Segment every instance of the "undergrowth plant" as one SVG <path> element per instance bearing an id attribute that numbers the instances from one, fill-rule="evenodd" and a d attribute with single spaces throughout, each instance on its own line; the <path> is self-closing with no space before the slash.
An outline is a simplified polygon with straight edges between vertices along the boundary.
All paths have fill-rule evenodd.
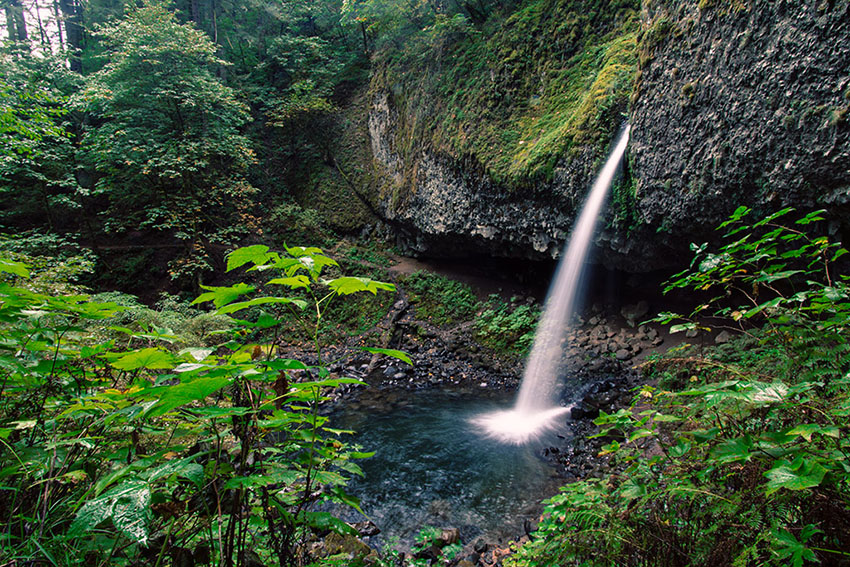
<path id="1" fill-rule="evenodd" d="M 606 442 L 601 452 L 614 458 L 616 472 L 570 484 L 548 502 L 535 538 L 519 550 L 510 565 L 637 565 L 656 566 L 850 565 L 850 442 L 846 424 L 850 409 L 850 290 L 847 277 L 836 265 L 847 251 L 818 232 L 819 211 L 790 222 L 788 208 L 749 224 L 750 210 L 741 206 L 725 224 L 727 244 L 712 252 L 707 245 L 694 246 L 696 255 L 690 267 L 667 283 L 667 291 L 685 288 L 708 299 L 687 316 L 665 313 L 658 320 L 674 324 L 670 331 L 708 330 L 704 315 L 711 314 L 725 327 L 737 329 L 737 339 L 719 348 L 682 347 L 647 364 L 649 374 L 658 384 L 641 387 L 631 408 L 600 416 L 595 422 Z"/>
<path id="2" fill-rule="evenodd" d="M 474 293 L 468 285 L 439 274 L 418 271 L 401 279 L 402 283 L 410 298 L 411 303 L 415 304 L 417 313 L 420 317 L 427 318 L 438 325 L 448 324 L 471 319 L 476 313 L 478 302 Z"/>
<path id="3" fill-rule="evenodd" d="M 511 302 L 507 302 L 496 294 L 492 294 L 489 298 L 484 308 L 477 318 L 475 323 L 476 337 L 483 343 L 501 352 L 524 355 L 531 347 L 541 312 L 539 306 L 532 304 L 516 302 L 516 298 L 512 298 Z"/>
<path id="4" fill-rule="evenodd" d="M 358 501 L 344 492 L 347 476 L 361 473 L 355 460 L 369 456 L 346 443 L 342 431 L 332 429 L 318 410 L 330 389 L 357 380 L 331 376 L 321 361 L 320 323 L 328 305 L 343 295 L 391 290 L 394 286 L 364 278 L 324 276 L 325 269 L 337 263 L 315 248 L 288 248 L 284 254 L 258 246 L 235 250 L 227 257 L 228 271 L 243 267 L 271 276 L 262 287 L 245 283 L 208 288 L 195 302 L 213 304 L 219 316 L 229 316 L 234 330 L 230 340 L 217 347 L 188 346 L 178 351 L 144 337 L 144 347 L 127 348 L 113 340 L 94 339 L 90 327 L 127 309 L 113 302 L 93 302 L 89 296 L 40 293 L 23 287 L 30 273 L 24 263 L 0 258 L 0 509 L 0 565 L 85 565 L 192 566 L 302 565 L 334 559 L 311 556 L 309 543 L 329 531 L 355 535 L 353 528 L 316 506 L 327 500 L 357 507 Z M 274 340 L 281 330 L 281 309 L 311 310 L 318 365 L 280 357 Z M 251 307 L 263 309 L 251 322 L 234 317 Z M 246 342 L 243 337 L 262 329 L 265 342 Z M 309 300 L 287 297 L 287 291 L 307 289 Z M 400 352 L 372 350 L 404 358 Z"/>

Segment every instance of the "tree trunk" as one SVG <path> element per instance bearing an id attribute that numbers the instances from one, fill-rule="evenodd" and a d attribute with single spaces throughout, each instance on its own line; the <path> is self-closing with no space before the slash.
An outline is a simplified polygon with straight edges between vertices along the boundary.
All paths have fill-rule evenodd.
<path id="1" fill-rule="evenodd" d="M 11 5 L 7 4 L 4 8 L 6 23 L 7 39 L 10 41 L 14 41 L 16 36 L 15 24 L 13 10 Z"/>
<path id="2" fill-rule="evenodd" d="M 202 22 L 202 18 L 200 8 L 199 0 L 190 0 L 190 6 L 191 20 L 195 23 L 198 29 L 203 29 Z"/>
<path id="3" fill-rule="evenodd" d="M 22 2 L 21 0 L 9 0 L 6 8 L 7 26 L 7 30 L 9 33 L 9 39 L 13 41 L 24 43 L 28 42 L 28 37 Z"/>
<path id="4" fill-rule="evenodd" d="M 83 8 L 78 0 L 59 0 L 59 5 L 63 15 L 65 25 L 66 41 L 69 52 L 69 62 L 71 70 L 78 73 L 82 72 L 81 50 L 83 41 L 82 12 Z"/>
<path id="5" fill-rule="evenodd" d="M 39 5 L 38 0 L 34 0 L 34 9 L 38 26 L 39 34 L 42 47 L 44 48 L 46 47 L 48 51 L 52 53 L 51 42 L 48 34 L 44 27 L 41 17 L 41 13 Z"/>
<path id="6" fill-rule="evenodd" d="M 361 21 L 360 24 L 363 46 L 363 50 L 364 54 L 368 55 L 369 54 L 367 34 L 365 23 Z"/>
<path id="7" fill-rule="evenodd" d="M 57 31 L 57 35 L 59 40 L 60 52 L 64 51 L 65 46 L 65 42 L 63 34 L 63 24 L 59 4 L 57 0 L 53 0 L 53 6 L 54 16 L 56 21 Z"/>

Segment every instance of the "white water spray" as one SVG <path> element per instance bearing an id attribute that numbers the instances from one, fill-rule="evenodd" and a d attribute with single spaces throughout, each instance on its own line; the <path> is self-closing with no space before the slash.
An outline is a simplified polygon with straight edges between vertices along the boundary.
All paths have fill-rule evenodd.
<path id="1" fill-rule="evenodd" d="M 557 405 L 558 372 L 562 356 L 562 347 L 575 306 L 576 298 L 583 268 L 601 209 L 627 145 L 631 127 L 627 125 L 591 189 L 580 215 L 572 231 L 568 245 L 561 259 L 547 297 L 542 318 L 539 324 L 523 377 L 516 404 L 512 410 L 488 414 L 475 419 L 475 423 L 483 428 L 486 434 L 508 443 L 523 444 L 555 425 L 556 418 L 570 409 Z"/>

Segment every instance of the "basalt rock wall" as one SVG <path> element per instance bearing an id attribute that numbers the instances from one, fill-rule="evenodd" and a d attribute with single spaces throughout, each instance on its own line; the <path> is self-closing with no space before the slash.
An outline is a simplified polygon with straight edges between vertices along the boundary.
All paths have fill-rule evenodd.
<path id="1" fill-rule="evenodd" d="M 850 211 L 850 1 L 718 0 L 645 0 L 641 17 L 640 66 L 628 115 L 633 130 L 624 180 L 616 190 L 618 205 L 610 207 L 597 241 L 604 262 L 633 272 L 664 267 L 689 256 L 688 243 L 710 238 L 714 229 L 737 205 L 746 204 L 761 212 L 789 205 L 803 209 L 828 208 L 833 232 L 847 235 Z M 401 117 L 390 90 L 375 91 L 368 123 L 374 160 L 388 175 L 391 187 L 382 190 L 375 204 L 397 229 L 401 243 L 416 252 L 443 256 L 473 250 L 504 256 L 521 256 L 538 259 L 556 257 L 570 231 L 578 207 L 606 155 L 599 143 L 573 149 L 558 162 L 550 179 L 520 192 L 494 183 L 472 159 L 449 155 L 422 146 L 413 151 L 398 149 L 396 131 Z"/>
<path id="2" fill-rule="evenodd" d="M 378 203 L 385 217 L 396 227 L 401 243 L 409 252 L 451 256 L 470 251 L 485 252 L 498 256 L 553 258 L 557 256 L 570 229 L 575 211 L 593 174 L 595 155 L 589 147 L 567 162 L 561 163 L 555 170 L 553 181 L 521 192 L 510 190 L 494 182 L 473 163 L 465 163 L 426 149 L 419 149 L 411 160 L 403 158 L 394 147 L 395 128 L 399 118 L 388 93 L 380 92 L 375 95 L 369 119 L 369 131 L 374 159 L 389 173 L 391 186 L 383 191 Z"/>
<path id="3" fill-rule="evenodd" d="M 760 213 L 791 205 L 802 209 L 827 208 L 833 221 L 833 230 L 847 231 L 850 190 L 850 1 L 725 0 L 684 2 L 664 0 L 644 9 L 645 35 L 641 69 L 630 115 L 634 130 L 629 154 L 632 174 L 637 181 L 638 208 L 644 234 L 654 232 L 656 243 L 671 249 L 706 237 L 737 205 L 746 204 Z"/>

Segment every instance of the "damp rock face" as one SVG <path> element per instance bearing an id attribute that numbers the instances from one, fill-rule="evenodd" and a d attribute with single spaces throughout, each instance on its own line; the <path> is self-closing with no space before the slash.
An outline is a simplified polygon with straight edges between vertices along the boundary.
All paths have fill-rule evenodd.
<path id="1" fill-rule="evenodd" d="M 472 163 L 459 162 L 425 147 L 406 155 L 395 145 L 400 118 L 389 93 L 379 91 L 373 98 L 368 124 L 373 156 L 387 174 L 389 186 L 377 197 L 376 207 L 397 232 L 404 247 L 411 253 L 426 253 L 452 256 L 460 249 L 481 251 L 503 256 L 526 256 L 538 258 L 553 258 L 558 255 L 584 196 L 592 181 L 597 158 L 604 157 L 599 149 L 585 148 L 556 167 L 552 181 L 527 191 L 512 191 L 494 182 Z"/>
<path id="2" fill-rule="evenodd" d="M 595 240 L 604 263 L 634 272 L 677 265 L 691 256 L 687 245 L 718 237 L 713 229 L 741 204 L 761 212 L 786 206 L 828 208 L 832 231 L 850 234 L 850 80 L 850 1 L 846 0 L 661 0 L 643 4 L 639 49 L 640 66 L 628 118 L 632 126 L 626 173 L 634 195 L 630 207 L 631 220 L 611 223 L 615 207 L 611 207 Z M 372 98 L 368 126 L 374 163 L 385 172 L 388 185 L 376 193 L 373 205 L 395 229 L 407 252 L 449 256 L 460 251 L 536 259 L 557 258 L 606 150 L 600 147 L 575 148 L 556 163 L 550 180 L 516 191 L 494 183 L 474 160 L 440 153 L 426 146 L 402 147 L 398 139 L 399 125 L 414 118 L 399 115 L 390 91 L 377 89 Z"/>
<path id="3" fill-rule="evenodd" d="M 707 240 L 715 227 L 738 205 L 748 205 L 758 212 L 788 206 L 829 209 L 832 219 L 846 219 L 850 210 L 850 60 L 850 1 L 809 1 L 769 0 L 686 2 L 663 0 L 645 12 L 643 53 L 630 119 L 633 127 L 630 147 L 631 173 L 637 181 L 638 212 L 657 253 L 680 249 L 683 243 Z"/>

